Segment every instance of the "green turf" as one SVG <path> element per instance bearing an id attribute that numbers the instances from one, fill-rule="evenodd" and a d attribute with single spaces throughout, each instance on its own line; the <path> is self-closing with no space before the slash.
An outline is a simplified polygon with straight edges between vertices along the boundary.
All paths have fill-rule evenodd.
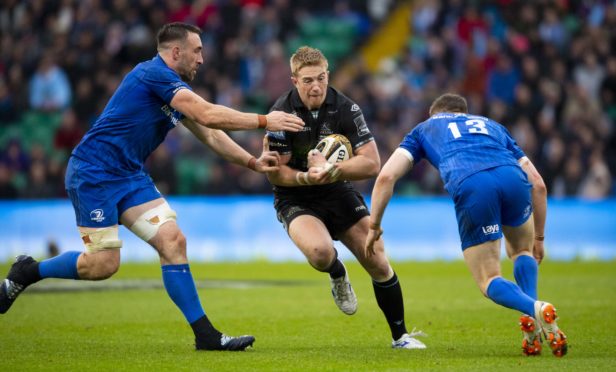
<path id="1" fill-rule="evenodd" d="M 359 310 L 354 316 L 346 316 L 336 308 L 330 295 L 326 276 L 313 270 L 306 264 L 292 263 L 286 264 L 256 263 L 192 265 L 193 276 L 200 281 L 233 284 L 255 282 L 253 287 L 207 287 L 199 290 L 206 311 L 219 329 L 230 334 L 254 334 L 257 340 L 252 350 L 236 353 L 194 351 L 190 329 L 162 289 L 59 292 L 46 293 L 32 289 L 22 295 L 9 312 L 0 316 L 0 371 L 54 370 L 63 371 L 160 371 L 233 370 L 318 371 L 461 370 L 610 370 L 616 361 L 616 263 L 562 263 L 545 261 L 540 270 L 539 296 L 556 304 L 561 318 L 559 324 L 570 339 L 569 355 L 561 359 L 554 358 L 546 347 L 542 356 L 530 358 L 521 355 L 521 337 L 515 312 L 498 307 L 480 295 L 463 263 L 395 263 L 405 296 L 407 324 L 411 329 L 414 325 L 430 335 L 424 339 L 428 350 L 392 350 L 386 324 L 376 304 L 368 277 L 357 264 L 347 264 L 359 301 Z M 161 277 L 157 265 L 125 264 L 113 280 L 154 279 Z M 511 264 L 506 262 L 503 270 L 510 279 Z M 3 277 L 9 265 L 0 265 Z"/>

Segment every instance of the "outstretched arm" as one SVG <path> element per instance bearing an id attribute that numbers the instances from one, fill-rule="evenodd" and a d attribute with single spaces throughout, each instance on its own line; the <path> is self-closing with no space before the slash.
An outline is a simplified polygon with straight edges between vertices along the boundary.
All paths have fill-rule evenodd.
<path id="1" fill-rule="evenodd" d="M 201 142 L 209 146 L 213 151 L 226 160 L 235 164 L 247 167 L 261 173 L 278 170 L 279 156 L 277 152 L 264 150 L 260 157 L 257 159 L 234 141 L 223 131 L 202 126 L 189 119 L 185 118 L 181 121 Z"/>
<path id="2" fill-rule="evenodd" d="M 260 128 L 264 128 L 271 131 L 278 131 L 283 130 L 292 132 L 296 132 L 302 129 L 304 125 L 303 121 L 297 116 L 278 111 L 274 111 L 266 115 L 259 115 L 251 113 L 245 113 L 220 105 L 210 103 L 195 93 L 188 89 L 180 89 L 174 96 L 170 103 L 171 107 L 180 112 L 186 117 L 196 123 L 203 126 L 214 129 L 235 130 L 243 130 Z"/>
<path id="3" fill-rule="evenodd" d="M 535 235 L 533 255 L 539 264 L 544 257 L 544 243 L 545 225 L 547 213 L 547 189 L 543 179 L 531 161 L 525 156 L 518 160 L 518 162 L 527 175 L 530 183 L 532 184 L 532 200 Z"/>
<path id="4" fill-rule="evenodd" d="M 407 172 L 412 169 L 413 163 L 412 157 L 409 152 L 401 148 L 397 148 L 393 153 L 382 169 L 377 178 L 372 192 L 371 203 L 370 228 L 364 248 L 370 256 L 374 254 L 374 243 L 379 239 L 383 232 L 381 228 L 381 223 L 385 209 L 389 202 L 393 194 L 394 186 L 398 179 Z"/>

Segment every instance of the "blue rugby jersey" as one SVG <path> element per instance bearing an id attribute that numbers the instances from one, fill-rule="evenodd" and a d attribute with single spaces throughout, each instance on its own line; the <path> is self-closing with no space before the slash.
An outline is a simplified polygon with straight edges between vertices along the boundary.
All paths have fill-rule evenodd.
<path id="1" fill-rule="evenodd" d="M 409 133 L 405 137 L 400 146 L 412 154 L 416 165 L 423 157 L 438 169 L 449 194 L 453 196 L 458 186 L 466 177 L 483 170 L 504 165 L 518 165 L 517 160 L 525 155 L 503 125 L 485 117 L 465 114 L 451 113 L 439 113 L 418 125 Z"/>
<path id="2" fill-rule="evenodd" d="M 182 89 L 191 89 L 179 76 L 175 71 L 168 67 L 158 54 L 153 59 L 139 64 L 127 74 L 111 98 L 100 117 L 73 151 L 72 155 L 82 160 L 100 167 L 112 173 L 123 175 L 133 174 L 142 171 L 144 161 L 164 139 L 169 131 L 177 125 L 183 116 L 169 105 L 176 92 Z"/>

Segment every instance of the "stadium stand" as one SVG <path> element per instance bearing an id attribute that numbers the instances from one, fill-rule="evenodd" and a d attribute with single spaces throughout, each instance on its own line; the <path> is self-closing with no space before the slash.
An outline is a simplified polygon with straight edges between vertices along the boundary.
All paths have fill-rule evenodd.
<path id="1" fill-rule="evenodd" d="M 454 0 L 382 1 L 198 0 L 159 0 L 75 1 L 6 0 L 0 9 L 0 178 L 1 199 L 64 197 L 62 172 L 71 147 L 93 123 L 124 74 L 137 62 L 153 57 L 155 32 L 165 22 L 180 21 L 195 23 L 204 29 L 205 63 L 192 86 L 206 99 L 244 110 L 266 112 L 273 98 L 290 87 L 288 57 L 297 46 L 307 44 L 321 49 L 330 58 L 333 84 L 359 103 L 378 142 L 383 162 L 405 133 L 426 118 L 427 106 L 435 96 L 451 90 L 468 96 L 471 111 L 492 117 L 505 124 L 545 177 L 551 195 L 598 199 L 616 195 L 616 54 L 616 5 L 612 2 L 534 1 L 499 0 L 491 2 Z M 224 162 L 205 149 L 182 129 L 173 130 L 163 146 L 150 160 L 151 174 L 164 193 L 184 195 L 199 194 L 270 193 L 266 179 Z M 400 192 L 407 194 L 440 194 L 445 193 L 432 167 L 423 164 L 400 184 Z M 233 133 L 233 138 L 255 154 L 260 151 L 261 139 L 258 133 Z M 44 89 L 52 89 L 51 97 L 63 99 L 51 105 L 39 102 Z M 54 72 L 54 78 L 42 85 L 43 67 Z M 371 189 L 371 181 L 357 184 L 364 193 Z M 63 85 L 63 75 L 70 85 Z"/>

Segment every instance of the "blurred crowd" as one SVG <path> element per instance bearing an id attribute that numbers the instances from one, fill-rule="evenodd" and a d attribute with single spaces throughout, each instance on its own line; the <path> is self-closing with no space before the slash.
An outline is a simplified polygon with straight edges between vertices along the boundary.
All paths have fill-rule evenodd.
<path id="1" fill-rule="evenodd" d="M 317 18 L 348 23 L 354 31 L 348 43 L 356 50 L 400 3 L 386 0 L 359 1 L 349 0 L 312 1 L 270 0 L 3 0 L 0 15 L 0 199 L 64 197 L 63 176 L 69 153 L 96 119 L 123 77 L 136 63 L 154 57 L 156 30 L 165 23 L 182 20 L 202 27 L 205 62 L 191 86 L 207 100 L 241 110 L 264 113 L 281 93 L 291 88 L 288 58 L 295 48 L 308 40 L 302 39 L 302 26 Z M 433 98 L 449 90 L 466 95 L 472 113 L 489 116 L 506 126 L 543 175 L 551 196 L 575 196 L 596 199 L 615 195 L 616 155 L 616 33 L 616 4 L 612 1 L 514 1 L 421 0 L 412 2 L 411 34 L 401 54 L 383 60 L 376 71 L 369 71 L 355 53 L 332 61 L 332 83 L 359 104 L 378 143 L 383 163 L 411 128 L 427 118 L 427 110 Z M 271 187 L 264 176 L 225 162 L 198 142 L 184 128 L 176 128 L 146 163 L 159 189 L 166 194 L 270 194 Z M 445 193 L 435 170 L 424 162 L 398 185 L 401 194 L 440 194 Z M 234 132 L 231 137 L 255 155 L 260 153 L 263 132 Z M 373 181 L 358 182 L 360 190 L 369 194 Z M 338 69 L 342 64 L 353 65 L 354 69 Z M 323 39 L 328 38 L 328 28 L 322 29 Z"/>

